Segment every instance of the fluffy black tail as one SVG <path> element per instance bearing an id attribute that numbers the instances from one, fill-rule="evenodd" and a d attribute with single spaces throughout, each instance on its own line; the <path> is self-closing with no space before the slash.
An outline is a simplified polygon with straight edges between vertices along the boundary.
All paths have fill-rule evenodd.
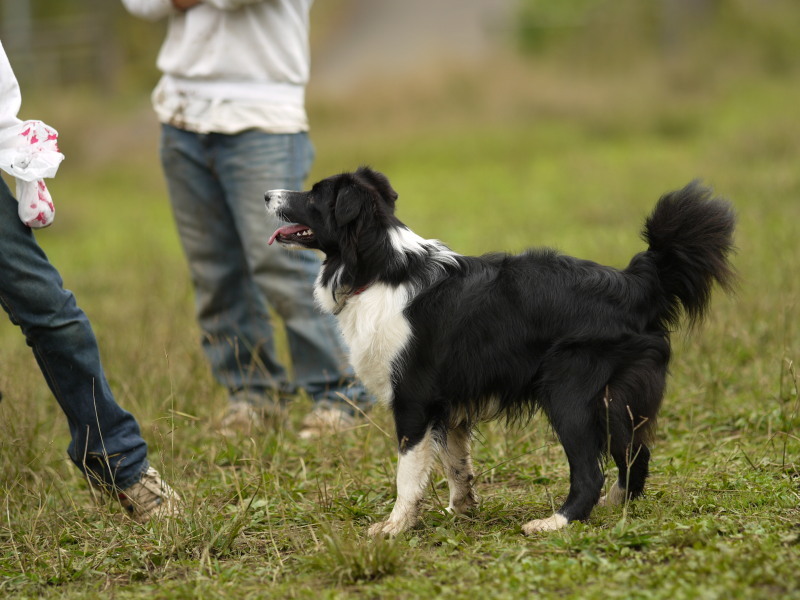
<path id="1" fill-rule="evenodd" d="M 736 218 L 731 204 L 726 200 L 712 197 L 712 191 L 693 181 L 683 189 L 663 195 L 646 221 L 641 235 L 649 245 L 648 253 L 655 264 L 665 301 L 658 317 L 665 328 L 676 328 L 683 313 L 687 315 L 691 327 L 701 322 L 707 309 L 714 280 L 726 291 L 731 291 L 737 278 L 728 257 L 734 251 L 733 238 Z"/>

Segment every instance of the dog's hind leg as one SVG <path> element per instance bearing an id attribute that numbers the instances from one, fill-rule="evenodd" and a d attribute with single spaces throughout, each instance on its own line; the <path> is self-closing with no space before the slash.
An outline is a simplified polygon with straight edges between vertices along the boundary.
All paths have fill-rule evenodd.
<path id="1" fill-rule="evenodd" d="M 613 506 L 635 499 L 643 494 L 645 483 L 649 473 L 650 450 L 647 445 L 652 436 L 657 412 L 665 389 L 669 348 L 662 338 L 656 338 L 645 351 L 640 351 L 637 361 L 630 361 L 624 371 L 616 372 L 611 384 L 606 386 L 604 397 L 605 416 L 608 440 L 608 449 L 619 471 L 618 478 L 605 496 L 600 500 L 600 505 Z"/>
<path id="2" fill-rule="evenodd" d="M 546 404 L 544 408 L 567 456 L 570 470 L 570 488 L 566 501 L 551 517 L 531 521 L 523 525 L 523 533 L 530 534 L 541 531 L 549 531 L 561 529 L 571 521 L 587 519 L 600 496 L 604 480 L 601 464 L 603 443 L 602 433 L 597 425 L 585 395 L 577 397 L 554 399 Z"/>
<path id="3" fill-rule="evenodd" d="M 409 448 L 409 440 L 399 430 L 400 442 L 400 447 L 397 476 L 397 498 L 393 509 L 387 520 L 373 525 L 369 528 L 369 534 L 373 536 L 387 535 L 394 536 L 412 527 L 418 519 L 419 508 L 426 490 L 432 468 L 434 463 L 436 450 L 432 430 L 428 429 L 420 440 Z"/>
<path id="4" fill-rule="evenodd" d="M 471 440 L 471 434 L 470 427 L 464 423 L 448 431 L 445 445 L 441 452 L 441 456 L 445 472 L 448 479 L 450 496 L 448 512 L 462 514 L 477 505 L 478 499 L 473 489 L 474 473 L 470 450 Z"/>
<path id="5" fill-rule="evenodd" d="M 650 451 L 645 444 L 620 444 L 612 440 L 611 447 L 611 453 L 619 472 L 618 478 L 606 494 L 597 503 L 602 506 L 612 506 L 619 505 L 628 500 L 632 500 L 642 495 L 649 470 Z"/>

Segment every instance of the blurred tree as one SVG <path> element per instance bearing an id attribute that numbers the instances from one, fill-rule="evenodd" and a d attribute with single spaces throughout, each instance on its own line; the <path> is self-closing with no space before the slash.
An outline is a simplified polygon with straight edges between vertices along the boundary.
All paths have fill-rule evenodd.
<path id="1" fill-rule="evenodd" d="M 714 10 L 718 8 L 719 3 L 715 0 L 660 0 L 660 13 L 659 17 L 661 34 L 661 43 L 663 48 L 668 51 L 676 48 L 680 43 L 687 30 L 700 26 L 712 19 Z"/>
<path id="2" fill-rule="evenodd" d="M 579 36 L 581 31 L 593 26 L 614 28 L 614 25 L 623 24 L 641 29 L 645 32 L 658 32 L 657 36 L 649 38 L 661 46 L 661 50 L 668 51 L 680 42 L 687 31 L 712 17 L 714 9 L 720 4 L 720 0 L 660 0 L 648 3 L 613 0 L 520 0 L 523 45 L 529 50 L 540 50 L 547 45 L 564 39 L 569 40 Z"/>
<path id="3" fill-rule="evenodd" d="M 88 86 L 97 91 L 111 92 L 130 87 L 149 89 L 155 76 L 154 59 L 163 35 L 163 24 L 152 24 L 130 17 L 117 0 L 0 0 L 1 15 L 0 36 L 20 80 L 29 90 L 45 86 L 49 87 Z"/>
<path id="4" fill-rule="evenodd" d="M 728 64 L 734 56 L 757 67 L 781 74 L 798 66 L 797 55 L 800 48 L 800 39 L 796 32 L 798 0 L 659 0 L 655 2 L 643 2 L 639 0 L 519 0 L 518 28 L 520 45 L 525 52 L 539 55 L 554 51 L 566 51 L 570 56 L 593 66 L 624 66 L 641 54 L 657 53 L 668 59 L 688 56 L 708 60 L 725 60 Z M 698 43 L 703 45 L 703 51 L 699 50 Z"/>
<path id="5" fill-rule="evenodd" d="M 25 57 L 29 56 L 32 45 L 32 13 L 30 0 L 2 0 L 0 26 L 0 38 L 7 53 L 18 53 Z M 28 66 L 24 60 L 16 67 L 21 70 L 27 70 Z"/>

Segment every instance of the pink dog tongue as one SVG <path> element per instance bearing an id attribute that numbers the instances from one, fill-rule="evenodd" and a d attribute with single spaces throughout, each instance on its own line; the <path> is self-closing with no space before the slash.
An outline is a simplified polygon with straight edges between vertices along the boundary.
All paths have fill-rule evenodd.
<path id="1" fill-rule="evenodd" d="M 280 235 L 286 236 L 308 229 L 307 227 L 303 225 L 296 224 L 282 227 L 275 231 L 270 238 L 268 242 L 269 245 L 272 245 L 276 238 Z"/>

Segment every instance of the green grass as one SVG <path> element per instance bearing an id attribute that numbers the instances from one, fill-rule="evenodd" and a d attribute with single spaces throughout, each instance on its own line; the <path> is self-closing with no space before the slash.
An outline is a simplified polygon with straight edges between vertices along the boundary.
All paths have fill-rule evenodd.
<path id="1" fill-rule="evenodd" d="M 83 481 L 66 457 L 67 427 L 16 327 L 0 322 L 0 596 L 20 598 L 304 598 L 375 597 L 510 598 L 529 596 L 580 598 L 800 598 L 800 402 L 798 392 L 800 265 L 800 170 L 798 166 L 800 79 L 797 73 L 766 74 L 754 69 L 696 73 L 684 65 L 665 65 L 647 59 L 627 73 L 577 74 L 553 63 L 497 65 L 488 83 L 461 73 L 432 85 L 363 99 L 355 106 L 312 100 L 318 158 L 312 179 L 367 163 L 386 172 L 399 192 L 398 215 L 422 235 L 443 239 L 459 252 L 472 253 L 544 245 L 620 267 L 643 246 L 637 235 L 643 218 L 660 194 L 700 177 L 734 202 L 739 215 L 737 268 L 742 282 L 735 298 L 717 294 L 704 329 L 674 338 L 675 355 L 646 497 L 628 507 L 596 510 L 589 522 L 531 538 L 521 536 L 521 523 L 550 513 L 566 494 L 568 473 L 562 451 L 541 419 L 510 432 L 496 423 L 484 426 L 474 448 L 481 507 L 470 517 L 446 516 L 446 480 L 435 474 L 420 527 L 395 540 L 369 540 L 365 529 L 392 508 L 396 451 L 386 410 L 347 434 L 308 443 L 294 433 L 310 403 L 298 397 L 286 428 L 232 444 L 215 433 L 214 425 L 226 402 L 201 357 L 186 267 L 176 239 L 156 157 L 156 130 L 144 97 L 101 108 L 92 98 L 67 96 L 57 105 L 42 99 L 37 116 L 58 126 L 68 158 L 51 188 L 59 211 L 55 226 L 36 235 L 93 321 L 117 400 L 138 416 L 151 449 L 151 460 L 188 500 L 187 516 L 172 525 L 136 526 L 114 510 L 95 506 Z M 103 132 L 104 146 L 93 151 L 83 133 L 90 127 Z"/>

